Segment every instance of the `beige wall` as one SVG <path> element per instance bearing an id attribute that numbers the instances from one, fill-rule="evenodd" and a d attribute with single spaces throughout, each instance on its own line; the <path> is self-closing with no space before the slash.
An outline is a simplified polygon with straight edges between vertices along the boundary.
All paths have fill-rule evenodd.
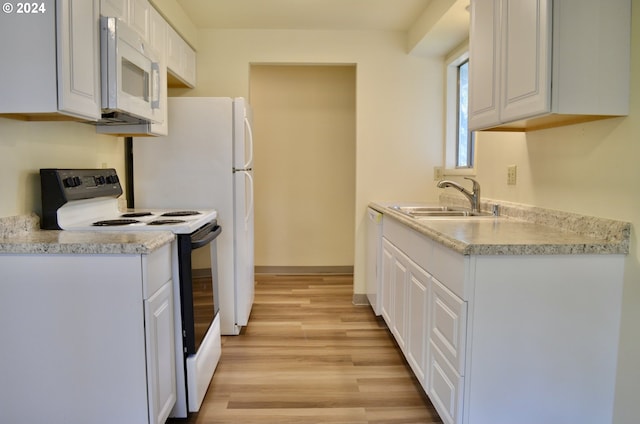
<path id="1" fill-rule="evenodd" d="M 253 110 L 255 200 L 255 266 L 282 267 L 317 267 L 352 266 L 354 261 L 355 135 L 355 66 L 285 66 L 255 65 L 250 68 L 250 97 Z M 328 204 L 331 208 L 331 214 L 326 213 Z"/>
<path id="2" fill-rule="evenodd" d="M 115 167 L 124 181 L 124 144 L 122 139 L 113 136 L 97 135 L 93 125 L 75 122 L 29 122 L 0 118 L 0 216 L 10 216 L 27 214 L 33 212 L 39 213 L 41 208 L 40 192 L 39 169 L 47 167 L 66 168 L 64 167 L 89 168 Z"/>
<path id="3" fill-rule="evenodd" d="M 439 58 L 428 59 L 406 55 L 406 34 L 397 32 L 358 31 L 238 30 L 199 30 L 198 35 L 198 84 L 195 90 L 173 91 L 173 95 L 209 96 L 248 96 L 251 64 L 347 64 L 356 66 L 356 176 L 354 228 L 355 248 L 355 293 L 364 293 L 364 245 L 366 206 L 372 200 L 436 198 L 437 194 L 433 179 L 433 166 L 440 164 L 442 156 L 442 64 Z M 331 216 L 331 205 L 326 205 L 327 216 Z"/>

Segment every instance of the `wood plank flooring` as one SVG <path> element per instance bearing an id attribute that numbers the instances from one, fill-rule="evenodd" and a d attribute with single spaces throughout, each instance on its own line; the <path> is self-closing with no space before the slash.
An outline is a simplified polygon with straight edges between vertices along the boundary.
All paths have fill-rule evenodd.
<path id="1" fill-rule="evenodd" d="M 383 322 L 373 314 L 370 307 L 352 305 L 352 276 L 296 276 L 258 275 L 255 300 L 249 324 L 240 336 L 223 336 L 222 356 L 200 411 L 185 420 L 169 419 L 168 423 L 208 424 L 231 423 L 443 423 L 424 394 Z"/>

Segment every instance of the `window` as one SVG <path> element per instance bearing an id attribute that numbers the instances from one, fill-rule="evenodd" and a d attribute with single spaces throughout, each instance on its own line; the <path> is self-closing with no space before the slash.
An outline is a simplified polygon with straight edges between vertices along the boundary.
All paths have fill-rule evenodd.
<path id="1" fill-rule="evenodd" d="M 445 152 L 445 175 L 475 175 L 474 163 L 475 145 L 473 132 L 468 131 L 468 72 L 469 68 L 468 51 L 468 46 L 464 45 L 455 50 L 445 59 L 446 77 L 446 129 Z"/>
<path id="2" fill-rule="evenodd" d="M 473 133 L 468 130 L 468 75 L 469 61 L 465 60 L 463 63 L 457 66 L 457 132 L 456 155 L 456 168 L 469 168 L 473 167 L 474 152 Z"/>

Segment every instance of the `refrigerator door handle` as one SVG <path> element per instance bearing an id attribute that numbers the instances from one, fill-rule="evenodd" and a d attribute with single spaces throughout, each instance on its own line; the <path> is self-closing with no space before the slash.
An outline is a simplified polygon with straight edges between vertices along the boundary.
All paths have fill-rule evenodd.
<path id="1" fill-rule="evenodd" d="M 250 172 L 244 172 L 245 176 L 248 178 L 249 200 L 250 201 L 249 205 L 246 209 L 245 218 L 244 216 L 245 231 L 249 228 L 250 219 L 251 220 L 253 215 L 254 199 L 254 182 L 252 176 Z"/>
<path id="2" fill-rule="evenodd" d="M 244 164 L 243 168 L 248 169 L 252 168 L 253 154 L 253 135 L 251 125 L 249 121 L 248 117 L 244 116 L 244 125 L 247 131 L 248 137 L 248 143 L 249 157 L 248 161 Z"/>

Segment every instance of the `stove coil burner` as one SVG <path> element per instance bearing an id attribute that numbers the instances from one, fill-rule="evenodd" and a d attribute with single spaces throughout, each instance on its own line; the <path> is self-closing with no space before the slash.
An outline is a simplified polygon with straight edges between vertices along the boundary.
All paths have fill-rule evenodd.
<path id="1" fill-rule="evenodd" d="M 130 213 L 125 213 L 120 216 L 123 218 L 129 218 L 142 217 L 154 215 L 150 212 L 128 212 Z"/>
<path id="2" fill-rule="evenodd" d="M 141 221 L 134 219 L 112 219 L 110 220 L 106 220 L 94 222 L 92 225 L 95 226 L 117 226 L 128 225 L 138 223 Z"/>
<path id="3" fill-rule="evenodd" d="M 185 222 L 184 220 L 174 219 L 159 219 L 147 223 L 147 225 L 170 225 L 183 223 Z"/>
<path id="4" fill-rule="evenodd" d="M 174 211 L 172 212 L 167 212 L 162 214 L 161 216 L 172 217 L 191 216 L 200 214 L 200 212 L 196 211 Z"/>

